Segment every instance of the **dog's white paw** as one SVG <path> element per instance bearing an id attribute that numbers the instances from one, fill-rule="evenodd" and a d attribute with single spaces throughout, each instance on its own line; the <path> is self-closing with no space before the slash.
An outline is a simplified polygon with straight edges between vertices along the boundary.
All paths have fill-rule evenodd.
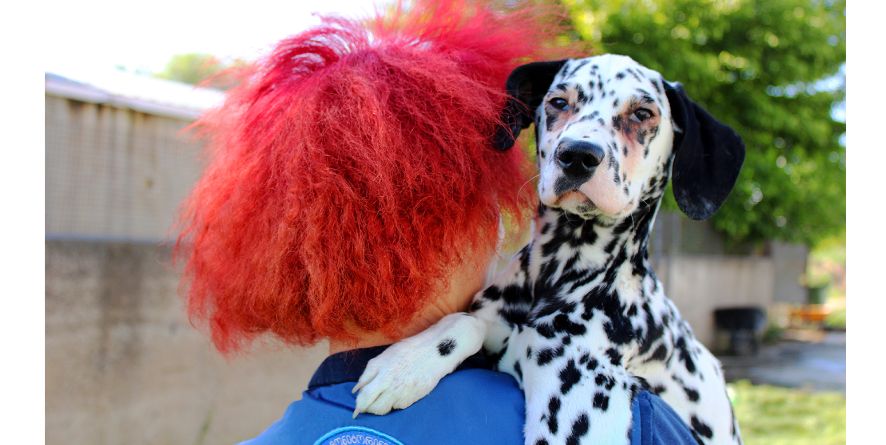
<path id="1" fill-rule="evenodd" d="M 378 356 L 369 361 L 366 368 L 352 391 L 359 392 L 356 401 L 354 417 L 362 412 L 380 415 L 388 413 L 393 409 L 402 409 L 411 405 L 431 392 L 442 378 L 453 371 L 462 361 L 479 350 L 482 345 L 485 326 L 482 321 L 462 313 L 447 315 L 433 326 L 417 335 L 403 340 L 389 347 Z"/>
<path id="2" fill-rule="evenodd" d="M 353 389 L 354 392 L 359 391 L 356 401 L 354 416 L 362 412 L 380 415 L 386 414 L 393 409 L 402 409 L 411 405 L 431 392 L 442 378 L 451 371 L 438 357 L 428 356 L 408 342 L 402 342 L 391 346 L 381 354 L 369 362 L 366 369 Z"/>

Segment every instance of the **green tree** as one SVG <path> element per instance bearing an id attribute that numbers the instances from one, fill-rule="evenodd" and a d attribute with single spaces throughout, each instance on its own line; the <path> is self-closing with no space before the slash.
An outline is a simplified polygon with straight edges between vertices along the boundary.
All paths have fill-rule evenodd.
<path id="1" fill-rule="evenodd" d="M 734 192 L 712 222 L 735 243 L 775 239 L 812 244 L 845 228 L 845 146 L 841 141 L 846 125 L 832 117 L 833 108 L 845 99 L 845 76 L 841 68 L 845 63 L 845 0 L 563 0 L 570 12 L 576 34 L 603 52 L 626 54 L 661 73 L 669 80 L 681 82 L 691 97 L 740 133 L 747 146 L 746 162 Z M 665 207 L 676 208 L 670 194 Z"/>
<path id="2" fill-rule="evenodd" d="M 205 86 L 222 89 L 227 89 L 233 86 L 236 78 L 232 74 L 231 69 L 243 66 L 243 61 L 237 60 L 229 64 L 210 54 L 193 53 L 173 55 L 162 72 L 156 73 L 156 77 L 177 81 L 189 84 Z"/>

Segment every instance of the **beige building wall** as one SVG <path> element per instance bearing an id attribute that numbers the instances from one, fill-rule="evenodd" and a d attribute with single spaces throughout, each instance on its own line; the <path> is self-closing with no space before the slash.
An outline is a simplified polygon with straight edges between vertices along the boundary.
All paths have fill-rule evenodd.
<path id="1" fill-rule="evenodd" d="M 46 95 L 46 230 L 49 237 L 68 236 L 107 239 L 151 241 L 161 241 L 169 238 L 177 209 L 202 169 L 199 159 L 199 148 L 183 130 L 190 122 L 174 118 L 147 114 L 127 109 Z"/>
<path id="2" fill-rule="evenodd" d="M 286 348 L 267 343 L 251 353 L 225 359 L 213 350 L 207 336 L 193 328 L 184 315 L 183 301 L 177 296 L 178 276 L 169 265 L 169 250 L 150 245 L 72 241 L 48 241 L 46 247 L 46 444 L 227 444 L 253 437 L 282 415 L 289 403 L 299 398 L 313 370 L 325 356 L 325 344 L 309 349 Z"/>
<path id="3" fill-rule="evenodd" d="M 680 255 L 663 258 L 653 265 L 659 278 L 663 283 L 667 294 L 674 302 L 684 319 L 688 320 L 697 338 L 710 347 L 714 346 L 717 338 L 715 330 L 713 313 L 715 309 L 737 306 L 758 306 L 766 308 L 772 303 L 775 278 L 771 258 L 762 256 L 690 255 Z"/>
<path id="4" fill-rule="evenodd" d="M 46 439 L 48 444 L 206 444 L 233 443 L 256 435 L 282 414 L 289 403 L 299 398 L 312 372 L 325 355 L 325 345 L 309 349 L 286 348 L 277 344 L 264 344 L 252 353 L 223 359 L 212 347 L 206 335 L 189 324 L 178 291 L 178 275 L 172 266 L 169 249 L 176 211 L 201 171 L 199 148 L 183 131 L 190 121 L 46 94 Z"/>

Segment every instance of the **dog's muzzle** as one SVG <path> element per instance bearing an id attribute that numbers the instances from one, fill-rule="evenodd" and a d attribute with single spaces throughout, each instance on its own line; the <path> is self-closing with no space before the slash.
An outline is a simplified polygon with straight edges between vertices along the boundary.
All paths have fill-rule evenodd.
<path id="1" fill-rule="evenodd" d="M 556 152 L 556 161 L 566 177 L 570 182 L 575 181 L 583 182 L 590 177 L 595 169 L 603 160 L 605 154 L 603 150 L 599 145 L 589 142 L 570 139 L 565 139 L 558 144 Z"/>

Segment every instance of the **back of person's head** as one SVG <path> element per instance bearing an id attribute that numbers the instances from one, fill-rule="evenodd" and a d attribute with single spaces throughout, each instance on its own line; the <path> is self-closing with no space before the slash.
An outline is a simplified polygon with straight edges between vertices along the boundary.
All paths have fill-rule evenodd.
<path id="1" fill-rule="evenodd" d="M 324 17 L 322 25 L 280 42 L 271 54 L 244 70 L 239 85 L 230 91 L 224 105 L 204 115 L 195 126 L 207 141 L 208 166 L 185 204 L 176 255 L 184 261 L 191 320 L 208 323 L 214 343 L 223 353 L 238 350 L 259 334 L 270 333 L 289 343 L 307 345 L 324 338 L 350 342 L 358 331 L 380 332 L 393 337 L 439 290 L 447 271 L 473 252 L 491 248 L 497 240 L 500 214 L 505 213 L 521 221 L 535 200 L 522 150 L 497 151 L 490 145 L 505 99 L 503 86 L 511 69 L 528 60 L 541 57 L 547 29 L 532 10 L 494 11 L 475 1 L 416 1 L 411 8 L 397 7 L 366 22 Z"/>

